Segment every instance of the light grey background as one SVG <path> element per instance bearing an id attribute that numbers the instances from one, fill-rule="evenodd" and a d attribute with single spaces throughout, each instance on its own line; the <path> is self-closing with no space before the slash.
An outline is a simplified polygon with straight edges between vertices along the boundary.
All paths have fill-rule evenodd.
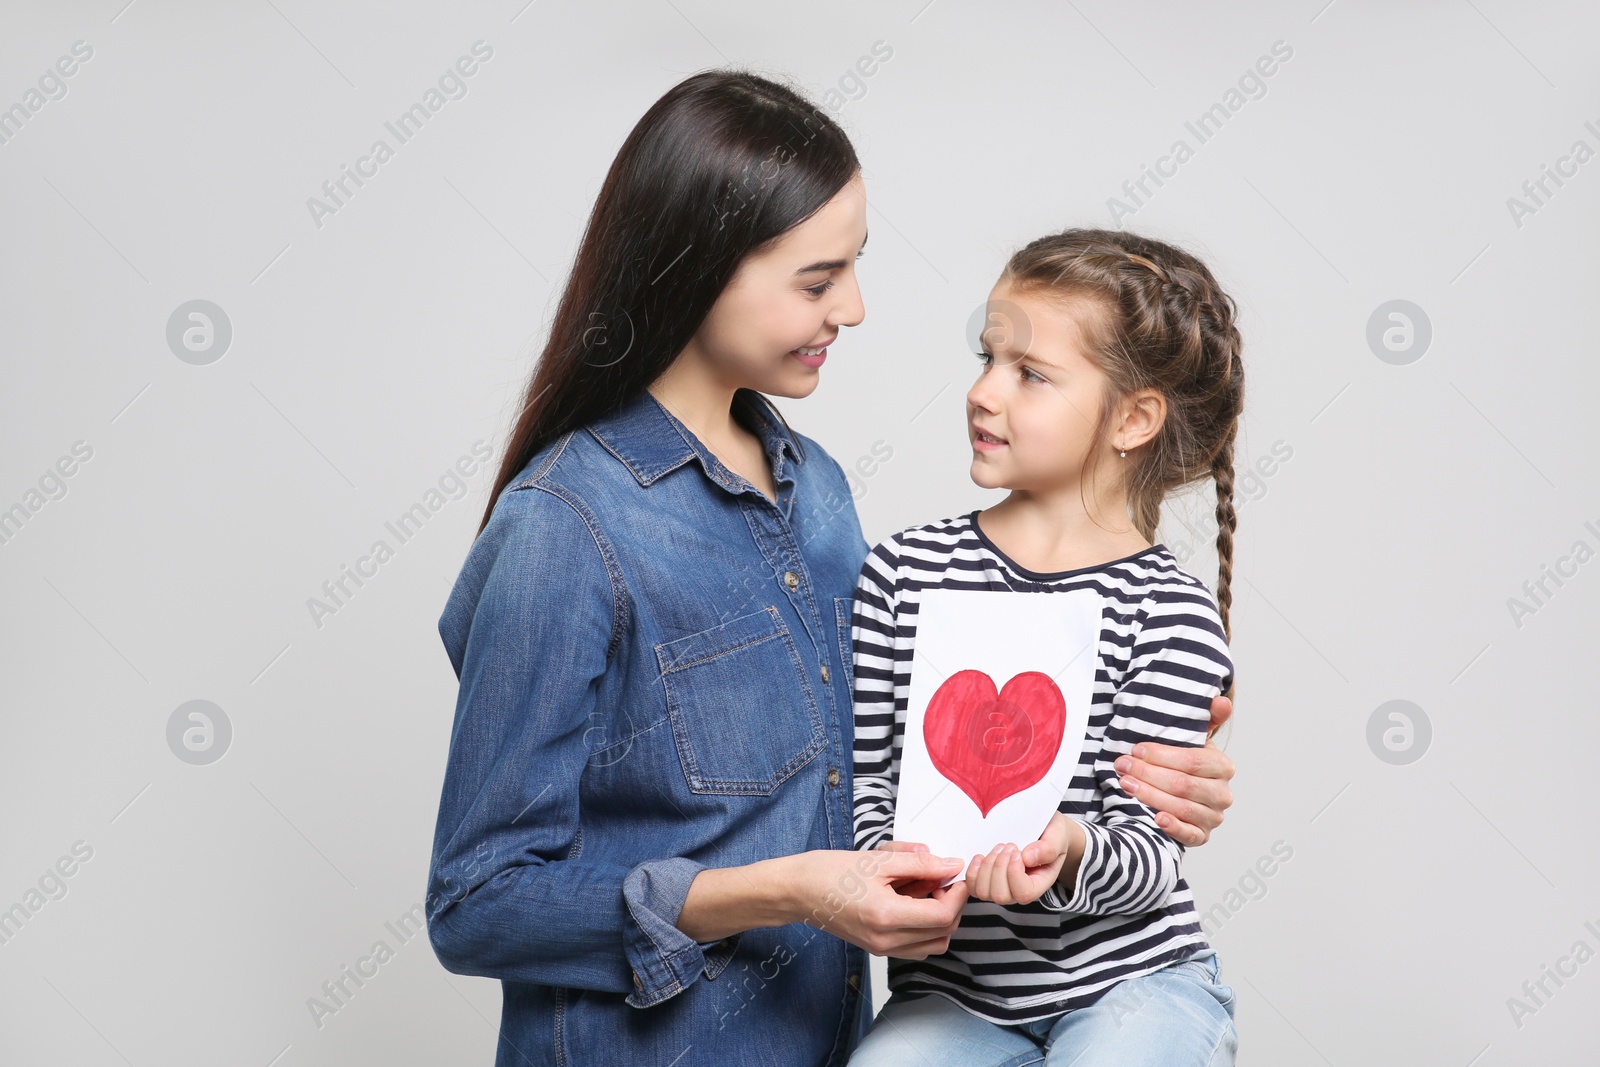
<path id="1" fill-rule="evenodd" d="M 386 529 L 482 439 L 498 450 L 599 182 L 622 138 L 652 101 L 686 74 L 730 61 L 789 76 L 835 109 L 865 161 L 872 242 L 859 270 L 869 314 L 834 347 L 814 396 L 779 406 L 848 467 L 883 440 L 894 456 L 861 483 L 856 506 L 869 539 L 998 500 L 970 483 L 962 398 L 977 369 L 961 334 L 1011 249 L 1053 228 L 1113 221 L 1106 201 L 1183 137 L 1195 154 L 1123 224 L 1199 251 L 1240 302 L 1250 388 L 1238 466 L 1271 469 L 1241 487 L 1233 646 L 1239 669 L 1236 804 L 1213 843 L 1190 854 L 1187 871 L 1236 992 L 1243 1064 L 1593 1063 L 1600 985 L 1600 905 L 1587 758 L 1599 740 L 1584 663 L 1594 654 L 1600 585 L 1594 312 L 1600 160 L 1588 160 L 1520 220 L 1507 201 L 1582 142 L 1600 150 L 1599 15 L 1593 5 L 1510 3 L 960 4 L 506 3 L 110 2 L 7 4 L 0 39 L 0 107 L 19 103 L 80 39 L 94 52 L 0 149 L 0 510 L 18 506 L 78 441 L 91 455 L 0 549 L 4 641 L 0 907 L 44 901 L 0 949 L 0 1062 L 86 1064 L 490 1063 L 498 1014 L 498 984 L 444 973 L 422 937 L 403 942 L 387 927 L 421 900 L 456 687 L 434 626 L 486 499 L 482 471 L 403 546 Z M 315 223 L 306 202 L 359 157 L 479 39 L 494 55 L 338 212 Z M 214 301 L 232 325 L 231 347 L 208 366 L 181 361 L 167 343 L 168 318 L 190 300 Z M 193 699 L 221 707 L 233 732 L 222 759 L 196 766 L 168 748 L 168 719 Z M 1388 300 L 1413 301 L 1432 325 L 1427 351 L 1397 366 L 1368 346 L 1368 319 Z M 1204 145 L 1185 129 L 1280 40 L 1293 53 Z M 1396 766 L 1368 744 L 1369 719 L 1389 700 L 1413 701 L 1432 728 Z M 319 1028 L 306 1002 L 382 939 L 394 957 Z M 397 550 L 336 613 L 314 622 L 306 602 L 382 538 Z M 1209 582 L 1205 491 L 1169 511 L 1163 537 Z M 1582 543 L 1584 561 L 1534 603 L 1522 589 Z M 850 71 L 881 40 L 893 56 L 857 82 Z M 65 896 L 29 897 L 63 856 Z M 1253 875 L 1276 843 L 1293 858 Z"/>

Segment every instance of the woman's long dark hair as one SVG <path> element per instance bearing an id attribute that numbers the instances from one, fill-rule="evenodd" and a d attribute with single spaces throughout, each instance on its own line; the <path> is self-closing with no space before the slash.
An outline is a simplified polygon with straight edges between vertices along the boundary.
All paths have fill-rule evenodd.
<path id="1" fill-rule="evenodd" d="M 656 379 L 687 345 L 744 257 L 764 248 L 826 204 L 860 170 L 857 156 L 842 128 L 799 93 L 769 79 L 744 71 L 714 70 L 696 74 L 677 84 L 650 107 L 624 141 L 598 193 L 543 351 L 530 380 L 478 531 L 486 527 L 501 492 L 545 444 L 616 409 Z M 754 405 L 762 405 L 787 428 L 787 422 L 764 395 L 742 388 L 734 398 L 734 414 L 748 427 Z"/>

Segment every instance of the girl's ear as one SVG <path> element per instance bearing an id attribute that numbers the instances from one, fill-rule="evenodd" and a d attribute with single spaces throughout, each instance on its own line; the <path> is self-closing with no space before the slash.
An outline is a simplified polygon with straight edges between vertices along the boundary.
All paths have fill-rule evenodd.
<path id="1" fill-rule="evenodd" d="M 1133 449 L 1153 439 L 1159 432 L 1165 420 L 1167 409 L 1165 397 L 1159 391 L 1152 388 L 1145 388 L 1137 391 L 1122 400 L 1120 405 L 1122 414 L 1118 436 L 1113 438 L 1121 449 Z"/>

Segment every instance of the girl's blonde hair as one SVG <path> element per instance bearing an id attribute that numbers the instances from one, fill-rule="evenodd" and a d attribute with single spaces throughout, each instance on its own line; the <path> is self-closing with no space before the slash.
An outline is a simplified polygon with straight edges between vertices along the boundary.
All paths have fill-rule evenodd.
<path id="1" fill-rule="evenodd" d="M 1215 481 L 1218 562 L 1217 602 L 1225 635 L 1231 638 L 1229 615 L 1236 515 L 1234 505 L 1234 446 L 1243 405 L 1244 377 L 1235 303 L 1200 259 L 1170 244 L 1118 230 L 1076 228 L 1035 239 L 1011 256 L 999 279 L 1017 292 L 1067 301 L 1082 313 L 1079 324 L 1084 353 L 1109 379 L 1095 441 L 1106 440 L 1117 403 L 1141 388 L 1154 388 L 1166 398 L 1167 414 L 1158 433 L 1125 462 L 1131 519 L 1142 535 L 1153 543 L 1165 494 L 1211 476 Z"/>

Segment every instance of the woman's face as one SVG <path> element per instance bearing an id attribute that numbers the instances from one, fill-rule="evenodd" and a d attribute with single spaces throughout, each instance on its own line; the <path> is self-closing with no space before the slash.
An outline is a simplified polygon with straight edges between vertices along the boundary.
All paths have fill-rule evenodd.
<path id="1" fill-rule="evenodd" d="M 746 257 L 717 300 L 684 353 L 698 358 L 726 386 L 792 398 L 808 396 L 818 384 L 820 367 L 841 326 L 854 326 L 865 318 L 854 265 L 867 241 L 865 188 L 860 172 L 811 217 L 788 231 L 766 250 Z"/>

